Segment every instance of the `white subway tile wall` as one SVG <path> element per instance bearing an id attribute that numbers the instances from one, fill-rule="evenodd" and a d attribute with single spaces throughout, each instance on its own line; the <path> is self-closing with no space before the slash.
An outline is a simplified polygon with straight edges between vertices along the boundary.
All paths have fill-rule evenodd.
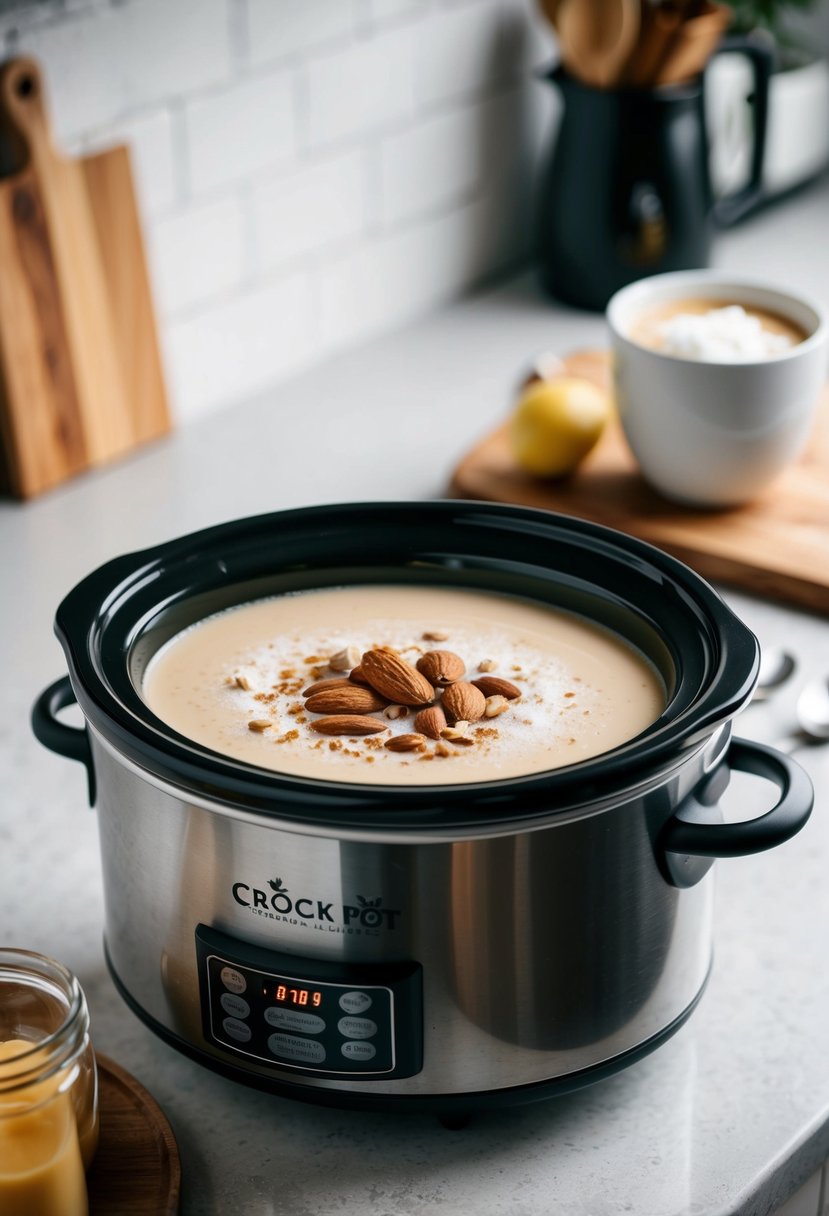
<path id="1" fill-rule="evenodd" d="M 523 262 L 531 248 L 533 187 L 539 159 L 554 122 L 554 96 L 532 74 L 555 54 L 533 0 L 19 0 L 0 4 L 0 33 L 5 55 L 34 54 L 45 70 L 56 141 L 65 152 L 79 156 L 121 142 L 130 143 L 171 396 L 179 422 L 232 405 L 338 350 L 395 328 Z"/>

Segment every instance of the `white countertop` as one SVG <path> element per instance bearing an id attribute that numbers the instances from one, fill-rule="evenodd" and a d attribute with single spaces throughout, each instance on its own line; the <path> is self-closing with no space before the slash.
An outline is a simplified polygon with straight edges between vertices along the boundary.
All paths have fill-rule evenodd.
<path id="1" fill-rule="evenodd" d="M 829 1153 L 829 747 L 798 752 L 816 785 L 817 809 L 800 836 L 766 855 L 718 862 L 714 976 L 697 1012 L 669 1044 L 615 1078 L 565 1098 L 482 1118 L 461 1132 L 447 1132 L 433 1119 L 347 1113 L 297 1104 L 246 1089 L 203 1070 L 158 1041 L 120 1001 L 105 968 L 101 942 L 103 911 L 95 814 L 87 808 L 83 768 L 44 751 L 29 733 L 28 712 L 37 693 L 66 669 L 51 627 L 56 603 L 86 572 L 114 555 L 223 520 L 286 507 L 340 500 L 431 497 L 443 493 L 451 468 L 470 443 L 503 416 L 518 373 L 543 348 L 564 351 L 605 341 L 602 319 L 551 306 L 525 277 L 366 348 L 343 355 L 260 399 L 207 420 L 120 465 L 75 481 L 32 505 L 0 504 L 0 931 L 5 942 L 56 956 L 77 972 L 90 1000 L 95 1044 L 131 1071 L 154 1094 L 171 1120 L 183 1156 L 185 1216 L 238 1212 L 248 1216 L 354 1216 L 370 1209 L 380 1216 L 501 1216 L 612 1216 L 765 1216 L 799 1187 Z M 825 229 L 829 184 L 825 182 L 719 240 L 717 263 L 826 298 L 829 266 Z M 727 598 L 766 644 L 785 643 L 801 660 L 797 677 L 768 704 L 748 708 L 737 730 L 769 741 L 789 733 L 798 688 L 812 674 L 829 672 L 829 628 L 825 620 L 727 592 Z M 725 806 L 745 813 L 759 786 L 737 777 Z"/>

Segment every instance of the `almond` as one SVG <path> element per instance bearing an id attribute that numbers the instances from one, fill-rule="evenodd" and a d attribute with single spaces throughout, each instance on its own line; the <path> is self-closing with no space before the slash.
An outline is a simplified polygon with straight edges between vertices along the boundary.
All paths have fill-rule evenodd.
<path id="1" fill-rule="evenodd" d="M 497 677 L 486 676 L 473 680 L 473 685 L 482 692 L 485 698 L 496 696 L 502 696 L 511 701 L 521 696 L 521 690 L 510 681 Z"/>
<path id="2" fill-rule="evenodd" d="M 323 717 L 310 723 L 311 729 L 321 734 L 330 736 L 341 735 L 355 736 L 375 734 L 387 729 L 386 725 L 377 719 L 366 716 L 349 714 Z"/>
<path id="3" fill-rule="evenodd" d="M 352 684 L 346 681 L 342 687 L 318 692 L 308 698 L 305 708 L 312 713 L 335 714 L 363 714 L 372 713 L 384 708 L 388 701 L 372 689 Z"/>
<path id="4" fill-rule="evenodd" d="M 442 730 L 446 728 L 447 721 L 443 710 L 438 704 L 419 711 L 414 720 L 414 729 L 432 739 L 439 739 Z"/>
<path id="5" fill-rule="evenodd" d="M 358 665 L 352 669 L 348 677 L 349 681 L 365 686 L 369 683 L 364 674 L 360 666 Z"/>
<path id="6" fill-rule="evenodd" d="M 465 665 L 461 658 L 452 652 L 443 650 L 431 650 L 422 655 L 417 661 L 416 666 L 417 670 L 429 680 L 432 685 L 445 686 L 455 682 L 463 677 L 466 670 Z"/>
<path id="7" fill-rule="evenodd" d="M 235 675 L 234 682 L 235 686 L 243 690 L 249 691 L 251 687 L 249 680 L 243 675 Z"/>
<path id="8" fill-rule="evenodd" d="M 261 733 L 271 728 L 272 724 L 270 720 L 264 719 L 257 719 L 248 721 L 248 729 L 257 733 Z"/>
<path id="9" fill-rule="evenodd" d="M 391 737 L 385 742 L 384 747 L 389 750 L 395 752 L 408 752 L 420 750 L 426 745 L 426 739 L 424 735 L 417 733 L 408 733 Z"/>
<path id="10" fill-rule="evenodd" d="M 509 702 L 505 696 L 501 695 L 495 695 L 486 698 L 485 705 L 485 717 L 491 719 L 505 712 L 509 707 Z"/>
<path id="11" fill-rule="evenodd" d="M 332 670 L 339 671 L 348 671 L 357 666 L 360 660 L 360 652 L 355 646 L 349 646 L 333 655 L 329 660 L 329 665 Z"/>
<path id="12" fill-rule="evenodd" d="M 453 727 L 448 727 L 441 731 L 441 738 L 458 746 L 474 746 L 475 740 L 467 735 L 467 730 L 470 723 L 459 723 Z"/>
<path id="13" fill-rule="evenodd" d="M 388 649 L 372 649 L 363 655 L 360 666 L 370 685 L 389 701 L 409 706 L 422 705 L 434 699 L 434 689 L 424 676 L 398 654 Z"/>
<path id="14" fill-rule="evenodd" d="M 327 691 L 338 688 L 351 687 L 350 681 L 344 677 L 331 677 L 316 681 L 303 690 L 302 697 L 309 697 L 318 692 Z"/>
<path id="15" fill-rule="evenodd" d="M 421 638 L 426 641 L 435 641 L 440 642 L 448 640 L 449 636 L 448 632 L 440 630 L 432 630 L 428 631 L 424 631 Z"/>
<path id="16" fill-rule="evenodd" d="M 442 704 L 445 712 L 452 721 L 463 720 L 470 722 L 478 721 L 484 714 L 486 707 L 486 699 L 481 691 L 472 684 L 464 681 L 459 681 L 449 686 L 445 691 L 442 698 Z"/>

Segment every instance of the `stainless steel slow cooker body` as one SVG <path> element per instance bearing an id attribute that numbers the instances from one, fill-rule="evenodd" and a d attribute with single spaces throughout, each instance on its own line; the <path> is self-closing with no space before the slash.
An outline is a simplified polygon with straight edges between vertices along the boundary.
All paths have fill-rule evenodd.
<path id="1" fill-rule="evenodd" d="M 112 974 L 126 1001 L 156 1032 L 192 1057 L 249 1084 L 314 1101 L 383 1108 L 461 1109 L 546 1097 L 614 1072 L 659 1044 L 687 1018 L 703 991 L 711 963 L 711 858 L 770 848 L 799 830 L 812 808 L 809 779 L 789 757 L 731 736 L 731 719 L 751 695 L 758 663 L 757 641 L 706 583 L 679 563 L 639 541 L 581 521 L 517 508 L 445 502 L 335 506 L 271 515 L 222 526 L 111 562 L 80 583 L 62 602 L 55 621 L 72 677 L 48 688 L 33 710 L 34 731 L 48 747 L 85 762 L 99 819 L 106 903 L 106 952 Z M 479 587 L 548 602 L 614 629 L 658 666 L 668 693 L 664 715 L 637 738 L 591 761 L 519 780 L 427 788 L 380 787 L 285 777 L 214 754 L 181 737 L 151 714 L 140 695 L 142 672 L 154 652 L 181 628 L 223 607 L 287 590 L 373 581 Z M 725 825 L 716 804 L 733 767 L 760 774 L 779 787 L 776 807 L 756 819 Z M 75 697 L 86 715 L 85 732 L 60 723 L 56 713 Z"/>

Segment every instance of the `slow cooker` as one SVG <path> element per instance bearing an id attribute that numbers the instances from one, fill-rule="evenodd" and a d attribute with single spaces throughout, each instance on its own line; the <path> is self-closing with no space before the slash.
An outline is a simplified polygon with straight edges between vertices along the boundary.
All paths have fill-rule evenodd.
<path id="1" fill-rule="evenodd" d="M 326 506 L 266 515 L 219 526 L 107 563 L 79 583 L 60 604 L 55 623 L 70 673 L 43 693 L 32 712 L 35 734 L 48 748 L 84 763 L 98 816 L 105 891 L 105 952 L 113 980 L 132 1010 L 169 1044 L 228 1077 L 284 1095 L 341 1106 L 432 1111 L 446 1116 L 491 1105 L 537 1100 L 596 1080 L 637 1060 L 677 1030 L 699 1002 L 712 964 L 712 860 L 772 848 L 800 830 L 812 808 L 811 782 L 791 758 L 757 743 L 731 737 L 732 720 L 752 695 L 759 662 L 757 641 L 708 584 L 679 562 L 636 539 L 584 521 L 521 508 L 449 501 Z M 232 605 L 288 591 L 371 583 L 479 588 L 553 605 L 613 630 L 657 667 L 666 688 L 665 712 L 637 737 L 591 760 L 517 779 L 448 786 L 386 787 L 279 775 L 212 752 L 178 734 L 150 712 L 142 697 L 142 674 L 157 649 L 186 626 Z M 735 768 L 774 783 L 777 804 L 756 818 L 725 824 L 717 802 Z M 58 712 L 75 699 L 85 714 L 85 729 L 60 722 Z"/>

